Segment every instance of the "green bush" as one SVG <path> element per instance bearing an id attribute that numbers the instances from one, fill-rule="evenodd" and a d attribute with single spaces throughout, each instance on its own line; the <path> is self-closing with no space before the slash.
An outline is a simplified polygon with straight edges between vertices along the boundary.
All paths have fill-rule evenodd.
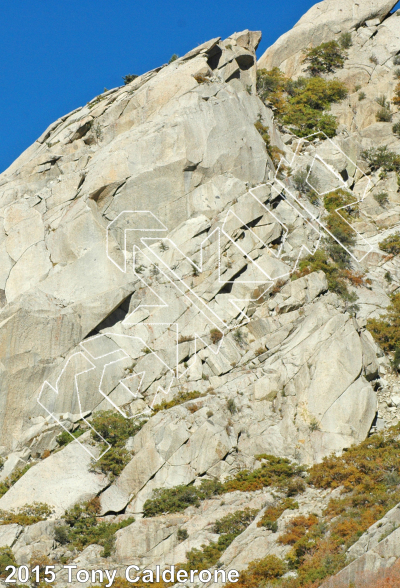
<path id="1" fill-rule="evenodd" d="M 289 497 L 279 501 L 273 506 L 268 507 L 264 512 L 262 517 L 257 524 L 259 526 L 263 526 L 272 531 L 272 532 L 276 532 L 278 527 L 277 521 L 283 513 L 284 511 L 289 509 L 292 510 L 298 509 L 299 506 L 298 503 Z"/>
<path id="2" fill-rule="evenodd" d="M 358 95 L 358 99 L 359 101 L 363 101 L 366 97 L 366 93 L 364 91 L 360 91 Z"/>
<path id="3" fill-rule="evenodd" d="M 126 85 L 130 83 L 135 80 L 138 76 L 133 74 L 129 74 L 125 76 L 123 76 L 123 79 L 125 85 Z"/>
<path id="4" fill-rule="evenodd" d="M 395 79 L 400 79 L 400 68 L 398 68 L 394 71 L 394 75 Z"/>
<path id="5" fill-rule="evenodd" d="M 400 122 L 393 124 L 392 130 L 394 134 L 400 137 Z"/>
<path id="6" fill-rule="evenodd" d="M 182 541 L 186 540 L 189 536 L 188 532 L 186 529 L 180 528 L 177 532 L 177 537 L 178 541 Z"/>
<path id="7" fill-rule="evenodd" d="M 163 400 L 160 404 L 153 406 L 153 413 L 155 414 L 162 410 L 167 410 L 171 408 L 182 404 L 195 399 L 203 397 L 207 394 L 206 393 L 202 393 L 198 391 L 180 391 L 174 398 L 169 401 Z"/>
<path id="8" fill-rule="evenodd" d="M 352 41 L 352 37 L 350 32 L 344 32 L 346 33 L 342 33 L 339 39 L 339 43 L 342 48 L 344 49 L 348 49 L 353 45 Z"/>
<path id="9" fill-rule="evenodd" d="M 24 526 L 28 526 L 41 521 L 47 520 L 52 513 L 53 512 L 50 506 L 44 503 L 35 502 L 32 504 L 27 504 L 16 510 L 4 511 L 0 509 L 0 525 L 17 524 Z"/>
<path id="10" fill-rule="evenodd" d="M 108 474 L 111 480 L 115 479 L 119 475 L 130 460 L 132 456 L 130 452 L 126 450 L 125 445 L 126 441 L 131 437 L 135 436 L 137 432 L 141 429 L 145 422 L 125 418 L 121 413 L 111 411 L 98 411 L 93 417 L 91 423 L 93 427 L 91 434 L 93 440 L 99 442 L 99 435 L 112 446 L 106 451 L 108 445 L 102 441 L 101 444 L 101 453 L 105 454 L 99 459 L 95 463 L 92 469 Z"/>
<path id="11" fill-rule="evenodd" d="M 179 57 L 178 55 L 174 53 L 171 57 L 168 62 L 168 64 L 170 64 L 178 59 Z"/>
<path id="12" fill-rule="evenodd" d="M 336 118 L 326 112 L 332 103 L 341 101 L 349 94 L 343 83 L 337 80 L 328 81 L 320 77 L 292 79 L 286 78 L 277 67 L 272 70 L 260 70 L 257 74 L 257 87 L 258 95 L 264 100 L 268 100 L 275 107 L 277 118 L 286 125 L 290 126 L 295 134 L 301 137 L 320 131 L 325 132 L 327 136 L 331 137 L 335 135 L 337 126 Z"/>
<path id="13" fill-rule="evenodd" d="M 250 524 L 254 519 L 258 511 L 255 509 L 247 509 L 230 514 L 215 522 L 212 531 L 220 535 L 217 542 L 212 542 L 208 545 L 202 545 L 200 550 L 195 548 L 186 553 L 187 563 L 182 565 L 182 569 L 191 570 L 196 569 L 200 570 L 207 569 L 215 565 L 218 561 L 222 553 L 226 550 L 236 537 L 242 533 Z"/>
<path id="14" fill-rule="evenodd" d="M 391 235 L 386 238 L 381 242 L 379 244 L 380 249 L 390 254 L 394 255 L 398 255 L 400 252 L 400 233 L 395 233 L 397 234 Z"/>
<path id="15" fill-rule="evenodd" d="M 387 205 L 389 201 L 389 198 L 388 193 L 384 192 L 379 192 L 381 193 L 375 194 L 373 196 L 374 198 L 379 205 L 383 207 Z"/>
<path id="16" fill-rule="evenodd" d="M 109 557 L 112 551 L 115 539 L 115 532 L 133 523 L 135 519 L 129 518 L 118 523 L 110 523 L 98 520 L 98 515 L 100 511 L 100 502 L 97 497 L 89 501 L 77 504 L 70 508 L 64 515 L 65 524 L 55 528 L 55 540 L 66 546 L 71 550 L 75 549 L 80 552 L 89 545 L 94 544 L 101 545 L 103 548 L 102 557 Z"/>
<path id="17" fill-rule="evenodd" d="M 276 146 L 271 144 L 270 136 L 268 127 L 262 124 L 261 120 L 259 120 L 255 123 L 255 127 L 261 136 L 265 143 L 268 155 L 269 155 L 275 167 L 277 167 L 280 162 L 281 158 L 284 154 L 284 152 Z"/>
<path id="18" fill-rule="evenodd" d="M 295 187 L 297 191 L 306 196 L 313 205 L 319 205 L 319 196 L 317 191 L 318 187 L 318 181 L 314 174 L 310 170 L 310 165 L 307 165 L 306 169 L 298 170 L 293 176 L 293 182 Z"/>
<path id="19" fill-rule="evenodd" d="M 11 475 L 7 477 L 4 481 L 0 482 L 0 498 L 31 468 L 31 464 L 27 464 L 27 465 L 14 471 Z"/>
<path id="20" fill-rule="evenodd" d="M 303 137 L 317 131 L 323 131 L 327 136 L 331 137 L 335 135 L 337 127 L 337 121 L 335 117 L 325 112 L 329 108 L 332 103 L 341 101 L 347 96 L 348 92 L 344 85 L 337 80 L 327 81 L 318 77 L 308 79 L 300 78 L 297 82 L 297 86 L 292 90 L 293 94 L 288 100 L 285 108 L 283 112 L 282 120 L 284 124 L 294 127 L 294 131 L 297 136 Z"/>
<path id="21" fill-rule="evenodd" d="M 400 54 L 396 54 L 398 55 L 394 56 L 393 60 L 393 64 L 396 65 L 400 65 Z"/>
<path id="22" fill-rule="evenodd" d="M 376 114 L 376 120 L 379 122 L 389 122 L 391 121 L 393 116 L 389 109 L 387 108 L 381 108 Z"/>
<path id="23" fill-rule="evenodd" d="M 400 293 L 392 295 L 391 301 L 384 314 L 379 318 L 368 319 L 367 324 L 367 328 L 385 352 L 392 352 L 399 348 L 400 348 Z M 398 243 L 394 247 L 398 248 Z"/>
<path id="24" fill-rule="evenodd" d="M 171 488 L 160 488 L 153 491 L 152 498 L 146 501 L 143 508 L 143 513 L 144 517 L 151 517 L 163 514 L 179 512 L 192 505 L 199 506 L 200 501 L 222 493 L 223 485 L 219 482 L 212 480 L 203 480 L 200 486 L 188 486 L 182 485 Z"/>
<path id="25" fill-rule="evenodd" d="M 386 96 L 384 95 L 379 95 L 375 100 L 375 102 L 383 108 L 387 109 L 388 107 L 389 109 L 390 104 L 387 100 Z"/>
<path id="26" fill-rule="evenodd" d="M 262 559 L 254 561 L 249 564 L 247 570 L 240 572 L 238 582 L 225 584 L 225 588 L 259 588 L 261 587 L 268 588 L 276 585 L 276 580 L 282 577 L 287 570 L 287 567 L 284 561 L 275 555 L 269 555 Z"/>
<path id="27" fill-rule="evenodd" d="M 16 566 L 17 564 L 13 553 L 10 547 L 6 546 L 0 548 L 0 578 L 6 578 L 9 574 L 10 570 L 6 571 L 7 566 Z"/>
<path id="28" fill-rule="evenodd" d="M 340 267 L 344 267 L 348 265 L 350 261 L 350 254 L 341 246 L 343 245 L 350 251 L 355 244 L 355 231 L 351 228 L 350 223 L 351 218 L 350 214 L 351 210 L 351 205 L 354 201 L 354 197 L 343 189 L 339 189 L 324 196 L 324 205 L 329 214 L 325 219 L 326 227 L 330 232 L 340 243 L 332 239 L 328 239 L 325 244 L 328 253 L 335 263 L 337 263 Z"/>
<path id="29" fill-rule="evenodd" d="M 349 280 L 352 284 L 354 282 L 350 279 L 352 276 L 349 271 L 343 268 L 343 263 L 340 265 L 328 259 L 328 253 L 320 248 L 312 255 L 310 255 L 299 262 L 299 269 L 296 277 L 302 277 L 316 271 L 323 271 L 327 277 L 328 289 L 342 297 L 346 302 L 354 302 L 357 298 L 354 293 L 349 291 L 348 286 Z M 338 256 L 342 254 L 338 250 Z M 334 247 L 331 242 L 331 249 Z M 362 285 L 357 283 L 354 285 Z M 338 249 L 341 246 L 337 245 Z"/>
<path id="30" fill-rule="evenodd" d="M 226 405 L 229 412 L 233 415 L 233 414 L 237 413 L 237 407 L 234 400 L 231 398 L 227 401 Z"/>
<path id="31" fill-rule="evenodd" d="M 263 101 L 270 101 L 279 111 L 282 109 L 284 101 L 283 95 L 287 90 L 287 86 L 290 80 L 276 67 L 269 71 L 262 69 L 257 71 L 257 81 L 256 85 L 257 93 Z"/>
<path id="32" fill-rule="evenodd" d="M 318 76 L 321 74 L 333 73 L 338 69 L 343 68 L 346 57 L 346 55 L 336 41 L 328 41 L 306 51 L 306 56 L 304 61 L 308 64 L 307 71 L 313 76 Z"/>
<path id="33" fill-rule="evenodd" d="M 168 513 L 180 512 L 189 506 L 199 506 L 200 502 L 213 496 L 235 491 L 250 491 L 259 490 L 268 486 L 274 486 L 285 490 L 294 478 L 298 478 L 304 471 L 304 467 L 291 463 L 288 459 L 264 454 L 255 457 L 262 461 L 261 467 L 253 471 L 243 470 L 223 483 L 213 480 L 203 480 L 200 486 L 189 486 L 181 485 L 170 489 L 160 488 L 153 491 L 152 497 L 145 502 L 143 512 L 145 517 L 150 517 Z"/>
<path id="34" fill-rule="evenodd" d="M 82 435 L 85 431 L 79 427 L 73 432 L 62 431 L 56 438 L 56 441 L 60 447 L 64 447 L 75 439 Z"/>
<path id="35" fill-rule="evenodd" d="M 318 111 L 302 105 L 289 106 L 287 113 L 283 118 L 283 123 L 291 128 L 292 132 L 299 137 L 305 137 L 316 132 L 321 131 L 326 134 L 327 137 L 331 138 L 335 136 L 338 125 L 336 117 L 332 115 Z"/>
<path id="36" fill-rule="evenodd" d="M 387 145 L 375 148 L 372 148 L 365 150 L 361 153 L 362 156 L 367 162 L 372 171 L 375 171 L 382 168 L 384 172 L 396 171 L 396 172 L 400 171 L 400 156 L 394 152 L 388 150 Z"/>

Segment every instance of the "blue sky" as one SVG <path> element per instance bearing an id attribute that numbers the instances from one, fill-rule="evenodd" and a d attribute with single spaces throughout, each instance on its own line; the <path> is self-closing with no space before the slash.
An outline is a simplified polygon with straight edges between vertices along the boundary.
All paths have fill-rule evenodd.
<path id="1" fill-rule="evenodd" d="M 235 32 L 246 28 L 263 31 L 263 38 L 258 51 L 259 55 L 283 33 L 293 26 L 303 13 L 313 4 L 315 0 L 248 0 L 244 2 L 236 0 L 203 0 L 199 2 L 154 0 L 150 2 L 131 0 L 73 0 L 54 2 L 46 0 L 14 0 L 2 3 L 2 18 L 0 22 L 0 85 L 0 172 L 10 165 L 14 159 L 38 137 L 49 124 L 64 114 L 84 104 L 102 91 L 122 84 L 122 76 L 129 73 L 140 74 L 166 62 L 174 52 L 181 55 L 200 43 L 217 36 L 226 37 Z"/>

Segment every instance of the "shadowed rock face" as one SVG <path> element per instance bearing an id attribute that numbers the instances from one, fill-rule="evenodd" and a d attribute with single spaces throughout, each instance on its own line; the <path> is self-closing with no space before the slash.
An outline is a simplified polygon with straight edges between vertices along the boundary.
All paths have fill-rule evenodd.
<path id="1" fill-rule="evenodd" d="M 303 51 L 310 46 L 315 46 L 327 41 L 338 38 L 341 33 L 356 29 L 365 24 L 379 24 L 386 17 L 397 2 L 393 0 L 362 0 L 358 1 L 352 0 L 325 0 L 314 5 L 301 18 L 291 30 L 283 34 L 272 46 L 268 48 L 258 61 L 258 67 L 269 69 L 278 67 L 291 77 L 296 71 L 301 63 L 301 56 Z"/>

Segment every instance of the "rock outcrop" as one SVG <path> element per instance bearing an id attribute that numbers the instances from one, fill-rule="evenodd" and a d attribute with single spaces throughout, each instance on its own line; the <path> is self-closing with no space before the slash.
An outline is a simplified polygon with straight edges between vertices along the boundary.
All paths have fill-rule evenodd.
<path id="1" fill-rule="evenodd" d="M 158 488 L 199 487 L 204 479 L 223 483 L 242 471 L 258 469 L 265 454 L 288 459 L 291 464 L 313 465 L 366 439 L 368 435 L 400 420 L 400 385 L 388 359 L 366 329 L 368 319 L 380 316 L 400 286 L 400 257 L 381 251 L 379 242 L 400 229 L 400 203 L 397 174 L 369 169 L 362 154 L 367 148 L 386 145 L 400 154 L 400 139 L 388 123 L 376 122 L 377 94 L 394 95 L 393 69 L 400 50 L 399 13 L 390 14 L 394 1 L 338 4 L 327 0 L 315 6 L 259 59 L 259 68 L 278 67 L 294 78 L 304 75 L 303 50 L 350 31 L 353 39 L 343 68 L 333 74 L 351 90 L 348 97 L 331 107 L 340 124 L 334 141 L 320 136 L 301 140 L 274 118 L 274 109 L 257 97 L 255 52 L 262 34 L 246 30 L 223 40 L 215 38 L 172 62 L 105 93 L 54 123 L 0 178 L 0 461 L 0 515 L 34 502 L 48 504 L 53 514 L 45 521 L 0 525 L 0 547 L 11 547 L 17 563 L 27 565 L 38 555 L 56 562 L 57 586 L 68 586 L 61 564 L 67 556 L 59 529 L 68 508 L 88 500 L 101 522 L 121 523 L 111 550 L 95 543 L 67 554 L 79 566 L 96 570 L 106 562 L 123 574 L 124 567 L 134 561 L 146 566 L 182 563 L 189 551 L 218 540 L 214 522 L 245 508 L 257 510 L 252 521 L 219 556 L 224 568 L 243 570 L 252 560 L 270 555 L 285 557 L 291 549 L 277 540 L 294 516 L 322 515 L 330 499 L 342 492 L 307 487 L 269 528 L 258 525 L 268 508 L 287 498 L 282 486 L 216 495 L 182 511 L 143 518 L 144 505 Z M 340 187 L 355 196 L 348 217 L 354 243 L 345 296 L 335 281 L 341 265 L 330 274 L 325 265 L 301 266 L 305 258 L 321 250 L 331 238 L 322 196 Z M 351 562 L 339 576 L 350 582 L 358 571 L 388 566 L 398 557 L 398 508 L 373 525 L 348 551 Z M 141 427 L 117 448 L 127 457 L 115 476 L 100 470 L 95 463 L 109 443 L 90 423 L 103 410 L 113 410 Z M 306 175 L 315 193 L 313 201 L 300 186 Z M 366 88 L 360 101 L 354 83 Z M 384 206 L 375 196 L 386 193 Z"/>
<path id="2" fill-rule="evenodd" d="M 324 0 L 315 4 L 301 18 L 291 30 L 281 36 L 272 46 L 267 49 L 258 62 L 260 68 L 270 69 L 278 67 L 291 77 L 300 67 L 304 50 L 310 46 L 316 46 L 322 43 L 338 38 L 340 34 L 355 30 L 364 25 L 371 27 L 379 25 L 397 3 L 395 0 L 382 0 L 378 1 L 366 0 L 359 2 L 342 0 L 338 2 L 331 0 Z"/>

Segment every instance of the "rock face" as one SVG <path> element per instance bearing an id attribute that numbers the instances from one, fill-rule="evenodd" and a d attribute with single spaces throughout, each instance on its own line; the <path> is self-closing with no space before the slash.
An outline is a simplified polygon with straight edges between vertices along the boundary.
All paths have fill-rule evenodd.
<path id="1" fill-rule="evenodd" d="M 106 226 L 125 210 L 147 210 L 149 202 L 157 203 L 151 214 L 160 215 L 169 231 L 191 215 L 203 212 L 210 218 L 237 195 L 245 190 L 246 182 L 262 182 L 266 177 L 269 165 L 264 143 L 253 125 L 260 111 L 272 130 L 272 114 L 245 89 L 255 85 L 255 50 L 261 34 L 245 31 L 219 44 L 217 38 L 171 64 L 140 77 L 127 86 L 110 91 L 54 123 L 0 178 L 0 241 L 2 301 L 4 306 L 0 313 L 0 444 L 14 449 L 30 418 L 41 414 L 36 400 L 43 382 L 59 369 L 60 360 L 78 344 L 133 291 L 132 276 L 122 273 L 108 258 L 118 258 L 117 241 L 119 228 L 107 235 Z"/>
<path id="2" fill-rule="evenodd" d="M 395 172 L 370 172 L 361 156 L 362 150 L 387 144 L 400 154 L 400 141 L 388 123 L 376 123 L 376 96 L 382 91 L 394 96 L 393 68 L 400 45 L 398 13 L 388 16 L 394 1 L 337 4 L 327 0 L 314 6 L 292 30 L 278 40 L 260 59 L 259 67 L 279 67 L 294 78 L 302 74 L 302 50 L 351 30 L 352 42 L 344 68 L 334 74 L 347 84 L 365 82 L 366 96 L 362 102 L 355 91 L 331 110 L 341 122 L 335 140 L 300 140 L 274 120 L 273 111 L 257 97 L 255 52 L 262 34 L 245 30 L 226 39 L 212 39 L 175 61 L 140 76 L 125 86 L 108 91 L 55 122 L 0 178 L 0 458 L 0 482 L 11 486 L 0 499 L 0 511 L 11 511 L 33 502 L 47 503 L 54 511 L 49 520 L 23 527 L 19 524 L 0 525 L 0 547 L 11 546 L 18 564 L 28 565 L 35 554 L 57 561 L 57 586 L 68 586 L 60 563 L 67 553 L 54 534 L 67 508 L 92 498 L 103 522 L 121 522 L 134 515 L 136 521 L 119 530 L 107 562 L 120 572 L 135 560 L 147 566 L 182 563 L 188 551 L 218 539 L 214 522 L 247 507 L 258 511 L 252 523 L 221 553 L 220 562 L 227 568 L 243 570 L 250 561 L 271 554 L 284 557 L 291 548 L 276 541 L 294 516 L 322 513 L 329 500 L 340 493 L 309 488 L 298 497 L 298 508 L 284 510 L 274 531 L 257 525 L 265 510 L 287 496 L 266 489 L 217 495 L 179 513 L 143 518 L 143 506 L 156 489 L 201 484 L 203 479 L 224 481 L 241 471 L 259 468 L 262 453 L 286 458 L 298 464 L 314 464 L 365 439 L 370 432 L 400 420 L 399 380 L 366 328 L 367 319 L 381 314 L 400 285 L 400 260 L 379 249 L 380 241 L 400 228 L 398 181 Z M 329 239 L 322 194 L 338 188 L 351 189 L 355 197 L 350 218 L 355 240 L 347 296 L 339 296 L 322 264 L 308 273 L 301 262 Z M 131 453 L 117 476 L 109 477 L 93 468 L 102 448 L 89 430 L 94 414 L 111 409 L 142 425 L 123 447 Z M 397 553 L 397 509 L 384 518 L 383 539 L 375 525 L 349 550 L 349 556 L 356 558 L 341 574 L 350 581 L 357 570 L 391 564 Z M 91 545 L 68 556 L 76 565 L 94 570 L 105 566 L 102 546 Z M 306 169 L 321 197 L 312 202 L 297 186 L 299 174 Z M 64 435 L 80 426 L 87 432 L 62 449 Z M 32 466 L 14 484 L 11 477 L 26 465 Z M 388 194 L 383 207 L 374 196 Z"/>
<path id="3" fill-rule="evenodd" d="M 259 60 L 258 64 L 260 68 L 271 69 L 277 66 L 288 75 L 292 76 L 301 63 L 301 53 L 310 46 L 316 46 L 322 43 L 338 38 L 340 34 L 357 29 L 365 24 L 375 26 L 381 22 L 396 4 L 395 0 L 363 0 L 359 2 L 352 0 L 324 0 L 315 4 L 296 24 L 293 29 L 284 34 L 270 47 L 264 53 Z"/>

